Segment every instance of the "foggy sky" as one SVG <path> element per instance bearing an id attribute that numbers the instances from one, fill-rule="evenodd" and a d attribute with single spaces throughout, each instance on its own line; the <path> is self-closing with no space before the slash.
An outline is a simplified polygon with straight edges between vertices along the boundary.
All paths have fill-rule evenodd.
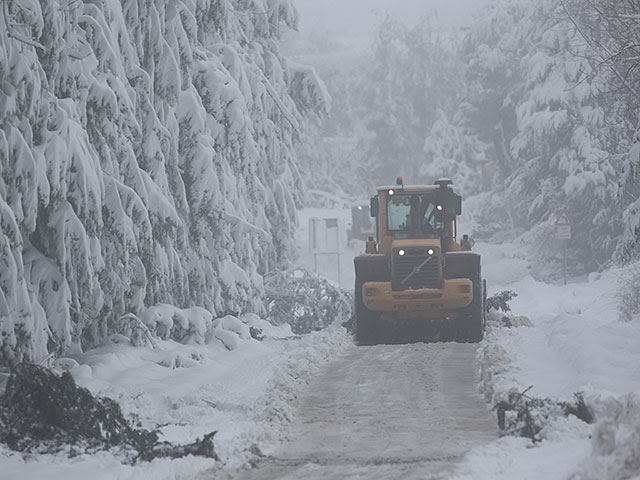
<path id="1" fill-rule="evenodd" d="M 470 21 L 472 11 L 483 4 L 487 0 L 293 0 L 300 13 L 300 33 L 304 35 L 314 32 L 326 32 L 334 38 L 356 44 L 368 43 L 376 26 L 384 16 L 386 12 L 408 24 L 416 23 L 423 15 L 436 11 L 443 25 L 450 27 L 462 25 Z"/>

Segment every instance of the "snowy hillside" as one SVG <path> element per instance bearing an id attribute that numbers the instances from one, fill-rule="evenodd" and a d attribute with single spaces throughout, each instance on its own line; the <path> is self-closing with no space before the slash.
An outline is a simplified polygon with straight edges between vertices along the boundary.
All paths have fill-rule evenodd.
<path id="1" fill-rule="evenodd" d="M 202 307 L 215 317 L 226 313 L 261 312 L 262 275 L 288 262 L 299 193 L 302 187 L 294 148 L 305 114 L 326 109 L 327 98 L 313 70 L 290 64 L 279 53 L 276 39 L 280 32 L 296 26 L 297 14 L 288 0 L 254 0 L 240 3 L 226 0 L 164 1 L 45 2 L 11 0 L 3 3 L 4 15 L 0 16 L 0 323 L 2 329 L 0 365 L 8 366 L 23 360 L 41 361 L 48 355 L 76 351 L 98 344 L 106 335 L 126 329 L 134 315 L 159 302 L 182 308 Z"/>

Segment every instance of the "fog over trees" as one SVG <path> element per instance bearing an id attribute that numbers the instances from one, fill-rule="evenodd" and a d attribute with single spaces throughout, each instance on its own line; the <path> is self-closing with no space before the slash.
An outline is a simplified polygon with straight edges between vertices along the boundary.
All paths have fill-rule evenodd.
<path id="1" fill-rule="evenodd" d="M 372 47 L 354 59 L 340 52 L 332 55 L 349 61 L 327 62 L 327 45 L 315 37 L 320 55 L 306 55 L 329 81 L 329 90 L 336 97 L 331 114 L 322 127 L 325 145 L 340 143 L 351 150 L 335 159 L 342 166 L 344 191 L 363 185 L 362 197 L 375 185 L 389 183 L 400 173 L 413 183 L 430 182 L 441 176 L 450 176 L 466 196 L 480 193 L 480 235 L 523 235 L 539 260 L 540 274 L 548 275 L 557 268 L 554 224 L 560 210 L 569 209 L 576 227 L 569 260 L 576 272 L 597 269 L 611 261 L 626 261 L 637 256 L 640 210 L 638 203 L 638 85 L 638 5 L 628 2 L 494 0 L 477 9 L 470 24 L 454 33 L 431 15 L 409 27 L 390 15 L 379 24 Z"/>

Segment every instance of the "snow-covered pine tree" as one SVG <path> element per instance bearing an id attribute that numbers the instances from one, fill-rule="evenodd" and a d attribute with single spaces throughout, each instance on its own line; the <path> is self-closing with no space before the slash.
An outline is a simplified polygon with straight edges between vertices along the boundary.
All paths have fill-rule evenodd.
<path id="1" fill-rule="evenodd" d="M 289 0 L 243 0 L 51 2 L 43 0 L 6 0 L 0 20 L 0 366 L 24 360 L 38 361 L 47 355 L 95 345 L 118 326 L 120 317 L 161 301 L 181 307 L 202 306 L 214 313 L 261 311 L 262 275 L 287 263 L 301 183 L 294 148 L 305 113 L 323 106 L 324 97 L 316 78 L 307 78 L 308 71 L 289 65 L 279 53 L 277 39 L 281 31 L 295 26 L 298 16 Z"/>
<path id="2" fill-rule="evenodd" d="M 640 166 L 640 5 L 636 2 L 620 2 L 613 0 L 594 1 L 590 0 L 573 0 L 566 3 L 566 13 L 575 25 L 588 47 L 587 55 L 590 68 L 588 74 L 607 86 L 600 93 L 605 102 L 610 105 L 608 122 L 615 125 L 620 139 L 619 149 L 624 160 L 620 194 L 620 203 L 625 210 L 623 218 L 624 230 L 616 251 L 616 260 L 626 262 L 640 257 L 640 178 L 638 174 Z"/>
<path id="3" fill-rule="evenodd" d="M 501 104 L 495 103 L 498 123 L 493 125 L 493 130 L 504 135 L 504 150 L 498 142 L 494 142 L 496 159 L 506 178 L 486 210 L 485 222 L 489 223 L 501 216 L 524 230 L 531 230 L 539 265 L 548 264 L 557 253 L 553 240 L 553 224 L 560 210 L 566 206 L 575 222 L 571 251 L 577 267 L 591 269 L 608 260 L 614 249 L 621 225 L 617 203 L 620 143 L 622 138 L 615 126 L 608 123 L 609 108 L 600 95 L 604 85 L 596 78 L 584 74 L 589 71 L 587 47 L 561 5 L 552 1 L 538 2 L 495 2 L 484 19 L 479 20 L 480 30 L 467 45 L 474 45 L 475 66 L 486 73 L 481 80 L 490 96 L 494 88 L 493 75 L 504 77 Z M 512 126 L 505 128 L 504 118 L 509 119 L 512 111 L 514 115 Z M 500 23 L 499 31 L 485 27 Z M 499 22 L 505 15 L 510 21 Z M 482 100 L 476 108 L 481 109 Z"/>
<path id="4" fill-rule="evenodd" d="M 435 122 L 424 145 L 425 159 L 421 169 L 421 177 L 426 178 L 428 183 L 433 183 L 436 179 L 444 177 L 449 178 L 453 181 L 457 192 L 461 193 L 465 197 L 479 193 L 486 187 L 491 187 L 483 182 L 482 169 L 486 159 L 489 146 L 479 140 L 477 134 L 465 126 L 465 104 L 462 104 L 454 121 L 450 121 L 444 112 L 440 110 L 440 119 Z"/>

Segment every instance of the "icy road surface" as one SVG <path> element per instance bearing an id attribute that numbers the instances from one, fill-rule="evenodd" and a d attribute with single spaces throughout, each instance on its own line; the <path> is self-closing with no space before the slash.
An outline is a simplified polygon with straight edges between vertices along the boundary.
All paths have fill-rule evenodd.
<path id="1" fill-rule="evenodd" d="M 446 478 L 448 471 L 473 447 L 490 442 L 497 437 L 496 421 L 476 391 L 477 379 L 476 346 L 456 344 L 416 344 L 351 348 L 310 383 L 287 442 L 273 449 L 253 470 L 236 472 L 222 478 L 233 479 L 431 479 Z M 220 472 L 209 471 L 197 479 L 220 478 Z"/>

